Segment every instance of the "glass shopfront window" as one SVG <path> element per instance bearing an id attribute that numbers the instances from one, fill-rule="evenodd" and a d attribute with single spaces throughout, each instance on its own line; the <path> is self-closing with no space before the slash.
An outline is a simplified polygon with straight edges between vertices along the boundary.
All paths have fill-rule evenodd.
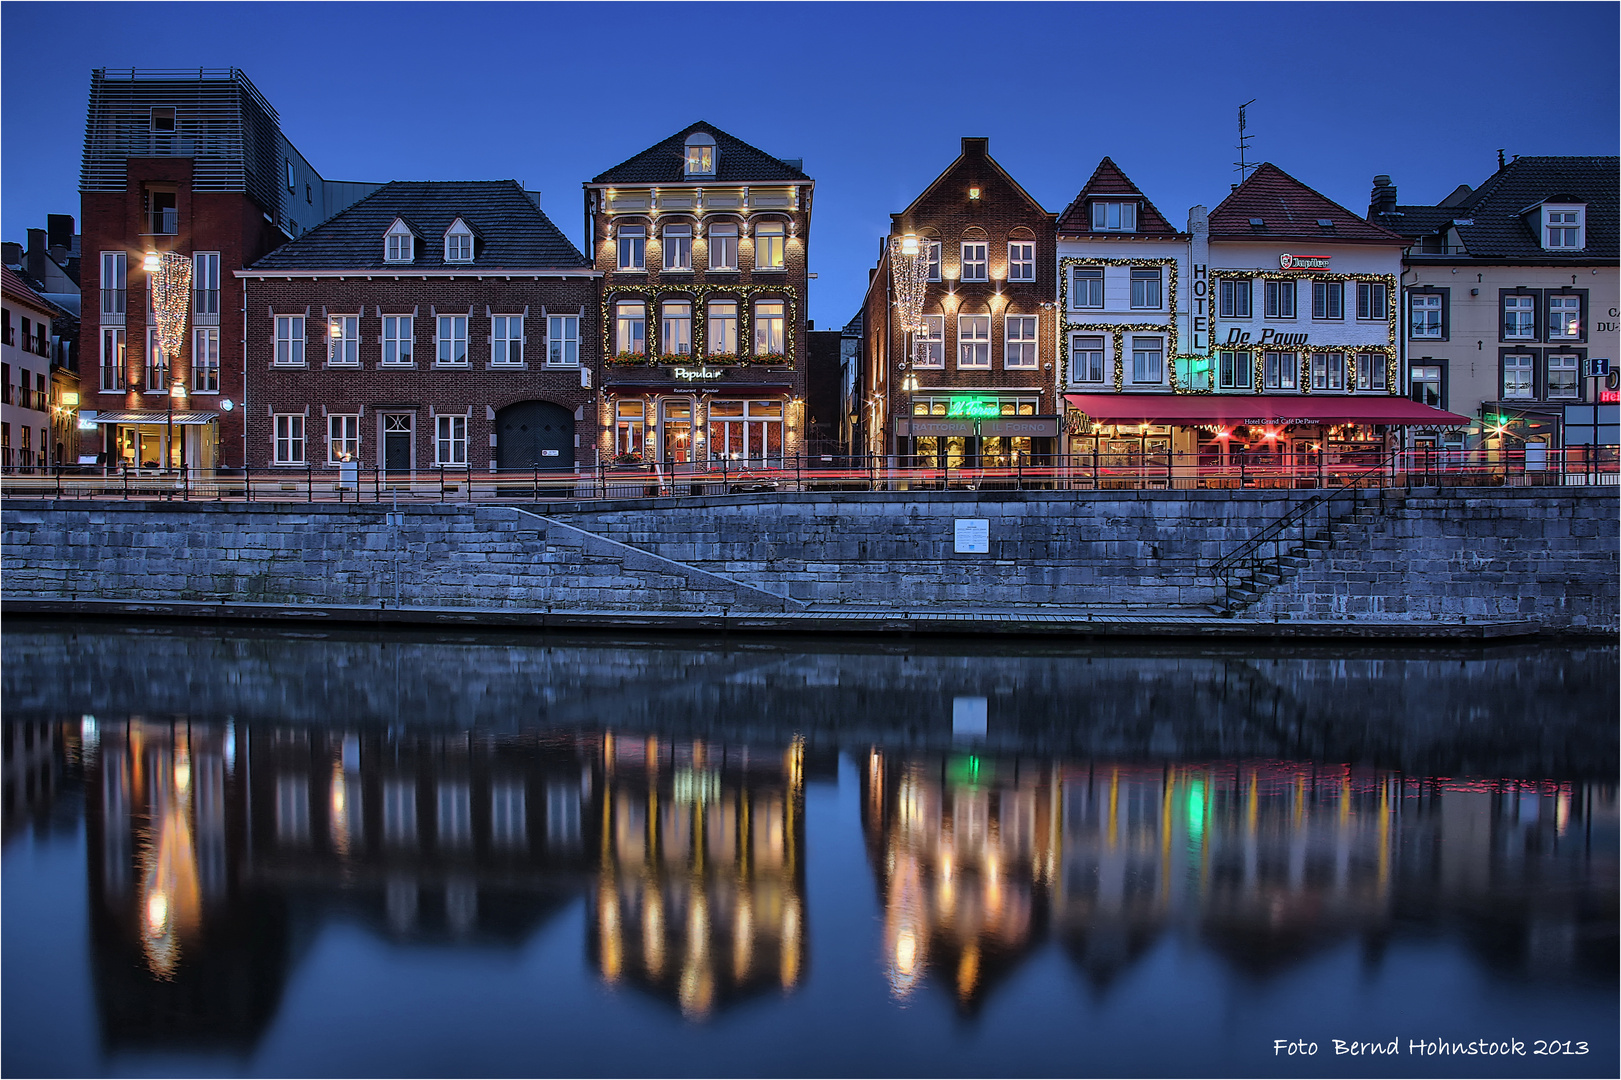
<path id="1" fill-rule="evenodd" d="M 783 464 L 783 426 L 784 402 L 780 400 L 714 400 L 709 405 L 708 445 L 711 458 L 757 466 Z"/>
<path id="2" fill-rule="evenodd" d="M 644 447 L 644 430 L 646 403 L 641 399 L 619 400 L 615 405 L 615 461 L 621 463 L 631 463 L 620 459 L 635 458 L 637 464 L 641 459 Z"/>

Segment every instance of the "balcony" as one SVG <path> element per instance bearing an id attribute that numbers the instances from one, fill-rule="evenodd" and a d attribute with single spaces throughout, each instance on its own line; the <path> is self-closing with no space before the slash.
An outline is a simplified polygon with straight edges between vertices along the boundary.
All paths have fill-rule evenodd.
<path id="1" fill-rule="evenodd" d="M 220 289 L 196 289 L 194 293 L 194 314 L 199 315 L 219 315 Z"/>
<path id="2" fill-rule="evenodd" d="M 172 208 L 160 208 L 152 211 L 149 216 L 149 224 L 151 231 L 148 235 L 176 235 L 178 231 L 178 209 Z"/>

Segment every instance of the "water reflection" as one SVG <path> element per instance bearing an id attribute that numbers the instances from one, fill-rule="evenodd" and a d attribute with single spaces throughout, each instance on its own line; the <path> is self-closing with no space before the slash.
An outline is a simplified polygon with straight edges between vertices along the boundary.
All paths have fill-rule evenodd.
<path id="1" fill-rule="evenodd" d="M 241 664 L 220 663 L 203 698 L 231 708 L 191 712 L 130 709 L 142 689 L 55 692 L 73 711 L 42 709 L 49 669 L 19 665 L 7 634 L 4 835 L 50 837 L 83 821 L 92 987 L 105 1048 L 255 1051 L 297 987 L 314 942 L 330 927 L 355 927 L 388 950 L 517 957 L 550 926 L 568 932 L 581 963 L 543 977 L 600 989 L 701 1029 L 750 1001 L 798 1006 L 818 980 L 834 981 L 833 999 L 861 997 L 864 980 L 903 1009 L 979 1019 L 1032 976 L 1061 1002 L 1075 991 L 1031 972 L 1041 954 L 1061 959 L 1096 1003 L 1110 1000 L 1170 944 L 1186 977 L 1212 962 L 1241 981 L 1275 985 L 1341 945 L 1355 947 L 1368 971 L 1405 943 L 1453 943 L 1514 984 L 1614 995 L 1618 823 L 1614 760 L 1613 650 L 1468 658 L 980 657 L 642 650 L 647 674 L 636 676 L 630 648 L 509 649 L 510 673 L 468 675 L 466 646 L 410 642 L 406 695 L 461 665 L 471 699 L 539 703 L 542 718 L 469 723 L 379 721 L 377 701 L 338 721 L 268 716 L 308 687 L 260 696 L 221 688 L 243 672 L 256 681 L 341 658 L 369 678 L 397 646 L 368 640 L 254 642 Z M 807 787 L 821 783 L 848 806 L 857 825 L 821 825 L 866 860 L 815 892 L 807 881 L 828 869 L 807 856 Z M 859 895 L 873 907 L 869 940 L 827 912 Z M 1416 670 L 1426 676 L 1431 712 L 1398 724 Z M 212 654 L 244 644 L 177 637 L 155 643 Z M 1474 725 L 1442 724 L 1471 690 L 1481 698 Z M 860 973 L 825 959 L 854 949 L 878 961 Z M 1343 728 L 1347 697 L 1365 717 L 1360 742 Z M 1314 743 L 1320 752 L 1265 753 L 1290 739 Z M 48 652 L 63 645 L 45 634 L 20 648 Z M 1417 761 L 1451 764 L 1446 773 L 1393 766 Z M 833 785 L 842 759 L 854 784 Z"/>

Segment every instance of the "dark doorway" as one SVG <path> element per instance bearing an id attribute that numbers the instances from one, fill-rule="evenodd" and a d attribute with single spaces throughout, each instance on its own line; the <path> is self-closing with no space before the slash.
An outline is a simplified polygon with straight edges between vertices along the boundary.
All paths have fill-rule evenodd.
<path id="1" fill-rule="evenodd" d="M 413 432 L 414 416 L 410 414 L 386 414 L 382 416 L 383 431 L 384 467 L 387 472 L 409 472 L 413 465 Z"/>
<path id="2" fill-rule="evenodd" d="M 514 404 L 499 411 L 496 418 L 497 442 L 497 467 L 501 470 L 573 470 L 575 461 L 573 413 L 565 407 L 546 401 L 528 401 Z"/>

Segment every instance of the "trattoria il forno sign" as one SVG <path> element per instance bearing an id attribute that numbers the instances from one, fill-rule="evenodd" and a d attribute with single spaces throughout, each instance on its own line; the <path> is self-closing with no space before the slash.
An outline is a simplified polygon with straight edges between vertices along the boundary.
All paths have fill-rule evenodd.
<path id="1" fill-rule="evenodd" d="M 1308 269 L 1329 269 L 1331 256 L 1307 256 L 1284 253 L 1279 256 L 1279 267 L 1286 270 L 1295 269 L 1303 270 Z"/>

